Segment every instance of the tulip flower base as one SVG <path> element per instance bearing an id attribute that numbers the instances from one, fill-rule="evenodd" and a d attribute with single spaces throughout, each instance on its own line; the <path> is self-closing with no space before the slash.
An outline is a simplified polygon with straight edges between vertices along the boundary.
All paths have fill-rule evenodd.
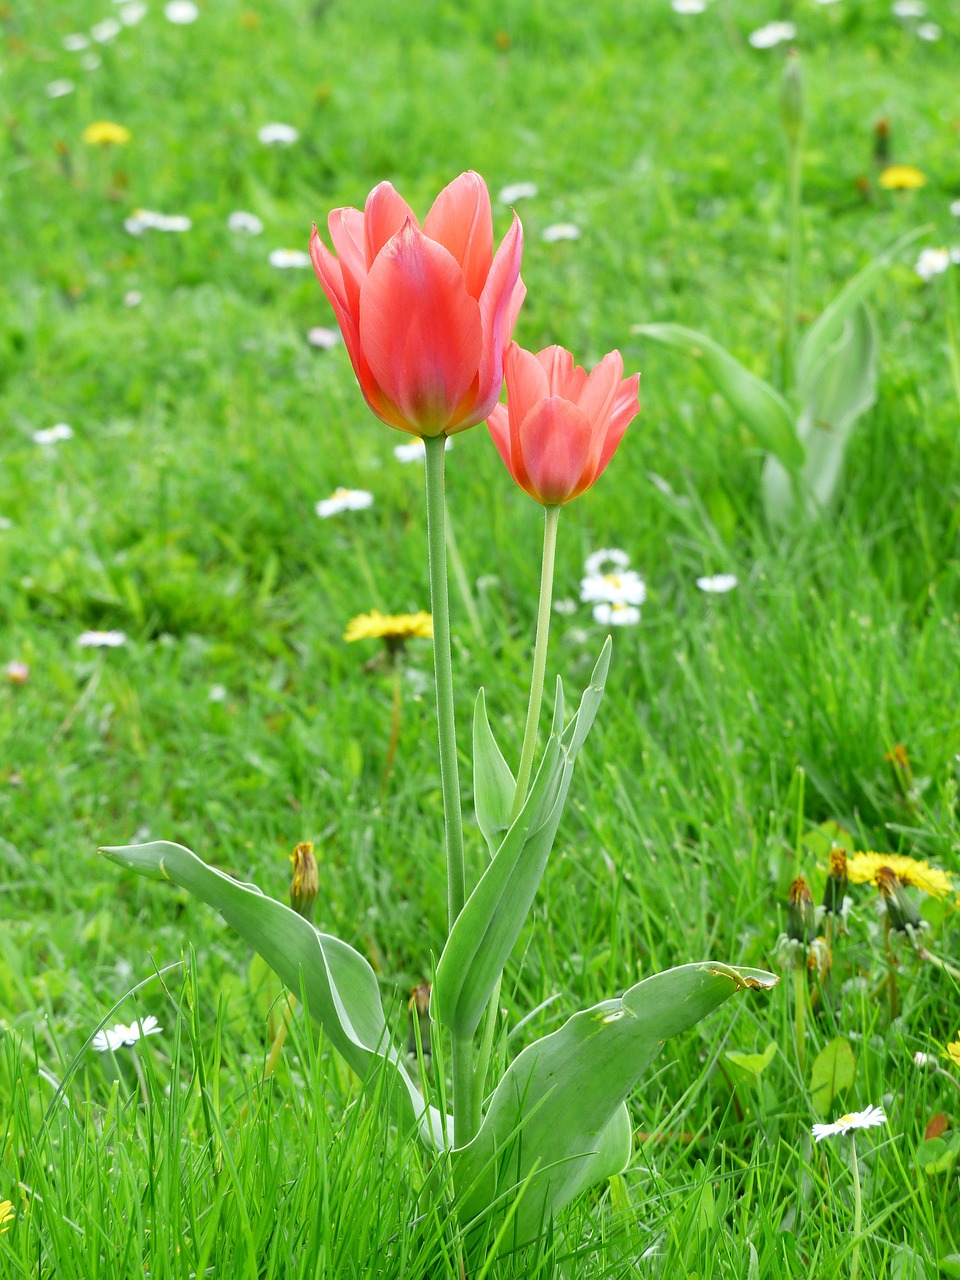
<path id="1" fill-rule="evenodd" d="M 559 345 L 533 355 L 511 339 L 525 290 L 519 275 L 523 232 L 517 217 L 494 255 L 490 194 L 477 174 L 463 174 L 441 192 L 422 225 L 389 183 L 373 189 L 363 209 L 337 209 L 328 222 L 337 257 L 313 234 L 310 248 L 319 281 L 335 312 L 362 395 L 383 423 L 424 439 L 427 537 L 446 870 L 448 937 L 436 964 L 427 1030 L 450 1064 L 450 1080 L 437 1080 L 432 1099 L 424 1070 L 415 1078 L 391 1036 L 375 973 L 358 950 L 315 928 L 301 891 L 294 910 L 207 866 L 184 846 L 165 842 L 105 848 L 106 856 L 128 869 L 181 886 L 212 907 L 264 958 L 322 1028 L 327 1039 L 384 1105 L 385 1125 L 395 1115 L 426 1151 L 431 1171 L 424 1194 L 447 1202 L 469 1253 L 473 1229 L 484 1225 L 517 1246 L 534 1241 L 577 1195 L 625 1169 L 631 1155 L 631 1126 L 626 1102 L 665 1040 L 688 1029 L 736 992 L 773 987 L 775 976 L 709 961 L 672 968 L 578 1014 L 506 1063 L 491 1064 L 503 976 L 534 902 L 564 813 L 576 762 L 601 706 L 613 649 L 608 637 L 574 714 L 567 716 L 563 685 L 557 678 L 550 731 L 535 769 L 548 651 L 555 551 L 561 510 L 600 479 L 639 409 L 637 374 L 625 377 L 621 353 L 612 350 L 588 373 Z M 516 774 L 491 727 L 482 689 L 476 700 L 473 729 L 473 803 L 488 857 L 485 869 L 472 886 L 466 876 L 447 578 L 444 459 L 447 437 L 485 421 L 511 477 L 544 511 L 543 560 L 527 715 Z M 505 378 L 508 404 L 497 404 Z"/>

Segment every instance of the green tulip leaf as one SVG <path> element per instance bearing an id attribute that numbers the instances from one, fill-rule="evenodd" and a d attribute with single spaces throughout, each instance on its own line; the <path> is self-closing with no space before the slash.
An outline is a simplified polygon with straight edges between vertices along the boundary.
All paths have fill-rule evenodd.
<path id="1" fill-rule="evenodd" d="M 801 401 L 808 398 L 815 369 L 826 353 L 840 338 L 850 316 L 862 304 L 882 273 L 902 250 L 928 231 L 929 227 L 922 227 L 906 234 L 875 258 L 845 285 L 812 326 L 798 346 L 796 365 L 797 386 Z"/>
<path id="2" fill-rule="evenodd" d="M 434 1150 L 444 1149 L 450 1128 L 436 1108 L 426 1108 L 419 1091 L 388 1035 L 376 975 L 361 954 L 339 939 L 319 932 L 311 923 L 285 905 L 263 894 L 256 886 L 237 881 L 200 861 L 188 848 L 160 840 L 142 845 L 101 848 L 100 852 L 110 860 L 151 879 L 172 881 L 218 911 L 227 923 L 258 952 L 296 996 L 304 992 L 308 1013 L 322 1026 L 325 1035 L 360 1078 L 376 1087 L 377 1068 L 385 1068 L 399 1098 L 406 1124 L 417 1125 L 422 1139 Z"/>
<path id="3" fill-rule="evenodd" d="M 654 341 L 679 350 L 699 361 L 716 388 L 749 428 L 763 448 L 780 459 L 786 467 L 799 468 L 804 462 L 804 448 L 798 436 L 793 413 L 786 400 L 769 384 L 755 375 L 717 343 L 702 333 L 674 324 L 634 325 L 631 331 Z"/>
<path id="4" fill-rule="evenodd" d="M 431 1003 L 433 1016 L 457 1037 L 472 1037 L 526 919 L 540 883 L 559 825 L 572 778 L 574 763 L 598 712 L 610 663 L 611 641 L 607 639 L 575 716 L 564 729 L 562 686 L 558 679 L 552 730 L 538 772 L 520 814 L 510 827 L 491 862 L 454 923 L 437 967 Z"/>
<path id="5" fill-rule="evenodd" d="M 484 691 L 481 687 L 477 697 L 474 716 L 473 742 L 474 748 L 474 802 L 478 824 L 487 842 L 490 854 L 494 855 L 510 825 L 510 818 L 516 786 L 514 777 L 493 735 L 486 712 Z"/>
<path id="6" fill-rule="evenodd" d="M 807 516 L 817 516 L 828 510 L 834 499 L 842 474 L 846 452 L 855 422 L 876 400 L 878 338 L 875 323 L 868 309 L 860 304 L 848 314 L 837 341 L 827 348 L 804 382 L 803 401 L 798 427 L 806 452 L 806 460 L 798 478 Z M 765 462 L 762 483 L 765 510 L 772 524 L 787 525 L 796 510 L 796 480 L 771 456 Z"/>
<path id="7" fill-rule="evenodd" d="M 492 1096 L 478 1134 L 468 1145 L 453 1152 L 453 1175 L 461 1221 L 470 1223 L 494 1206 L 505 1206 L 523 1186 L 523 1194 L 512 1225 L 518 1245 L 533 1239 L 554 1214 L 587 1187 L 624 1169 L 630 1156 L 629 1123 L 623 1115 L 623 1106 L 666 1039 L 689 1029 L 736 992 L 747 989 L 770 990 L 779 980 L 774 974 L 712 962 L 684 965 L 645 979 L 621 996 L 574 1015 L 558 1030 L 525 1048 L 510 1066 Z"/>

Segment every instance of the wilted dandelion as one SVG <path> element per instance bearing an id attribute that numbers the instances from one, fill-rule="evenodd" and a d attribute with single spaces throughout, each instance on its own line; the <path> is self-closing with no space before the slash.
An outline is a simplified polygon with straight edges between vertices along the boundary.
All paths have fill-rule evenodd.
<path id="1" fill-rule="evenodd" d="M 781 43 L 793 40 L 798 32 L 794 23 L 785 21 L 773 21 L 754 31 L 748 37 L 749 42 L 752 47 L 760 49 L 772 48 Z"/>
<path id="2" fill-rule="evenodd" d="M 127 635 L 121 631 L 111 631 L 89 630 L 82 633 L 77 640 L 78 646 L 87 648 L 111 647 L 121 647 L 127 643 Z"/>
<path id="3" fill-rule="evenodd" d="M 169 22 L 176 25 L 187 25 L 196 21 L 199 15 L 199 8 L 190 0 L 171 0 L 164 6 L 164 15 Z"/>
<path id="4" fill-rule="evenodd" d="M 541 233 L 541 237 L 545 242 L 571 241 L 579 239 L 582 233 L 580 228 L 576 224 L 570 223 L 558 223 L 547 226 Z"/>
<path id="5" fill-rule="evenodd" d="M 263 145 L 289 146 L 295 143 L 299 137 L 299 132 L 295 127 L 288 124 L 275 122 L 264 125 L 258 131 L 258 139 Z"/>
<path id="6" fill-rule="evenodd" d="M 915 190 L 923 187 L 927 180 L 925 175 L 919 168 L 909 165 L 891 165 L 884 169 L 879 178 L 879 185 L 886 190 Z"/>
<path id="7" fill-rule="evenodd" d="M 536 183 L 528 181 L 522 181 L 513 184 L 509 184 L 502 189 L 499 194 L 499 201 L 506 205 L 513 205 L 517 200 L 533 198 L 538 194 L 538 187 Z"/>
<path id="8" fill-rule="evenodd" d="M 318 516 L 322 518 L 328 518 L 345 511 L 362 510 L 371 507 L 373 503 L 373 495 L 367 491 L 348 489 L 344 487 L 338 487 L 330 497 L 317 503 L 315 509 Z"/>
<path id="9" fill-rule="evenodd" d="M 290 891 L 290 904 L 292 909 L 313 924 L 316 903 L 319 892 L 319 878 L 313 842 L 305 841 L 297 844 L 290 857 L 292 868 Z"/>
<path id="10" fill-rule="evenodd" d="M 239 210 L 230 213 L 227 220 L 228 229 L 236 233 L 248 235 L 260 235 L 263 230 L 263 222 L 255 214 L 245 211 Z"/>
<path id="11" fill-rule="evenodd" d="M 309 268 L 312 262 L 308 253 L 301 250 L 280 248 L 271 251 L 268 258 L 270 265 L 280 269 L 296 269 Z"/>
<path id="12" fill-rule="evenodd" d="M 56 444 L 73 438 L 74 433 L 71 427 L 65 423 L 57 423 L 50 427 L 35 431 L 32 435 L 33 442 L 44 446 Z"/>
<path id="13" fill-rule="evenodd" d="M 92 1041 L 92 1047 L 99 1052 L 111 1052 L 122 1046 L 132 1046 L 145 1036 L 160 1034 L 162 1030 L 156 1017 L 149 1016 L 130 1025 L 118 1024 L 111 1028 L 105 1028 L 97 1032 Z"/>
<path id="14" fill-rule="evenodd" d="M 709 594 L 723 594 L 734 590 L 738 584 L 738 578 L 732 574 L 719 574 L 717 575 L 700 577 L 696 578 L 696 585 L 702 591 Z"/>

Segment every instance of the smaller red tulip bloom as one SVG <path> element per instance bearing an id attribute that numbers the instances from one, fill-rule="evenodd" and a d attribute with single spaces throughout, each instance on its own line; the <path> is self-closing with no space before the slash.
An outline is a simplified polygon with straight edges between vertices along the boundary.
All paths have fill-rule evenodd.
<path id="1" fill-rule="evenodd" d="M 573 356 L 560 346 L 552 346 L 534 355 L 512 342 L 505 358 L 507 405 L 496 405 L 487 422 L 495 444 L 516 483 L 533 498 L 547 506 L 566 504 L 592 486 L 609 463 L 629 423 L 639 412 L 639 373 L 623 379 L 623 360 L 619 351 L 610 352 L 590 373 L 575 364 Z"/>
<path id="2" fill-rule="evenodd" d="M 522 250 L 522 227 L 517 217 L 494 256 L 491 201 L 482 177 L 470 172 L 460 175 L 440 193 L 422 225 L 389 182 L 380 183 L 369 195 L 363 211 L 345 207 L 332 211 L 327 222 L 337 256 L 325 247 L 314 225 L 310 243 L 311 258 L 320 283 L 335 312 L 361 391 L 373 412 L 387 424 L 420 437 L 458 433 L 486 419 L 499 398 L 503 380 L 503 358 L 526 290 L 519 278 Z"/>

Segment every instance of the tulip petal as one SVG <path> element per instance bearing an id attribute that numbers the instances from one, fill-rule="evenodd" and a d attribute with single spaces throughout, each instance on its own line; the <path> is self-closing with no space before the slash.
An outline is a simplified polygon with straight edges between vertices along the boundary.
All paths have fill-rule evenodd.
<path id="1" fill-rule="evenodd" d="M 482 347 L 482 329 L 479 304 L 467 294 L 460 267 L 446 249 L 424 236 L 412 219 L 407 220 L 400 231 L 380 251 L 360 291 L 360 337 L 364 355 L 381 391 L 418 435 L 440 435 L 458 414 L 463 415 L 468 392 L 473 403 Z"/>
<path id="2" fill-rule="evenodd" d="M 529 479 L 527 491 L 545 505 L 563 504 L 578 494 L 586 485 L 581 483 L 585 468 L 588 464 L 593 430 L 592 423 L 578 407 L 559 397 L 551 396 L 538 403 L 522 422 L 519 433 L 522 455 Z"/>
<path id="3" fill-rule="evenodd" d="M 366 266 L 368 271 L 383 247 L 404 225 L 409 218 L 415 226 L 419 226 L 417 219 L 408 205 L 389 182 L 382 182 L 368 195 L 363 215 L 364 243 Z"/>
<path id="4" fill-rule="evenodd" d="M 476 422 L 486 418 L 499 398 L 503 382 L 504 352 L 510 341 L 519 308 L 525 295 L 525 289 L 519 277 L 523 246 L 523 229 L 515 214 L 514 220 L 495 255 L 479 301 L 483 332 L 483 349 L 477 395 Z"/>
<path id="5" fill-rule="evenodd" d="M 502 404 L 497 404 L 487 419 L 487 425 L 494 443 L 507 468 L 513 473 L 508 412 L 507 407 Z"/>
<path id="6" fill-rule="evenodd" d="M 619 350 L 614 350 L 606 355 L 603 359 L 590 373 L 576 402 L 589 419 L 602 430 L 606 430 L 623 373 L 623 361 Z"/>
<path id="7" fill-rule="evenodd" d="M 506 354 L 504 362 L 507 388 L 509 417 L 515 448 L 515 454 L 519 452 L 519 428 L 536 404 L 550 395 L 551 391 L 546 375 L 536 356 L 521 347 L 515 342 L 511 342 Z"/>
<path id="8" fill-rule="evenodd" d="M 587 381 L 587 373 L 583 368 L 575 365 L 574 358 L 570 352 L 557 344 L 538 352 L 536 357 L 545 371 L 551 394 L 567 399 L 576 404 L 583 388 Z"/>
<path id="9" fill-rule="evenodd" d="M 491 268 L 493 253 L 493 232 L 491 202 L 485 182 L 477 173 L 469 172 L 460 175 L 440 193 L 423 223 L 423 233 L 447 248 L 462 268 L 468 294 L 478 301 Z"/>
<path id="10" fill-rule="evenodd" d="M 347 304 L 356 321 L 359 315 L 359 293 L 361 284 L 367 273 L 364 246 L 364 216 L 360 211 L 352 208 L 340 208 L 332 211 L 328 218 L 328 227 L 341 267 Z"/>
<path id="11" fill-rule="evenodd" d="M 635 374 L 622 382 L 615 396 L 610 425 L 603 442 L 599 463 L 594 478 L 595 480 L 603 472 L 617 449 L 628 425 L 641 412 L 638 397 L 640 374 Z"/>

